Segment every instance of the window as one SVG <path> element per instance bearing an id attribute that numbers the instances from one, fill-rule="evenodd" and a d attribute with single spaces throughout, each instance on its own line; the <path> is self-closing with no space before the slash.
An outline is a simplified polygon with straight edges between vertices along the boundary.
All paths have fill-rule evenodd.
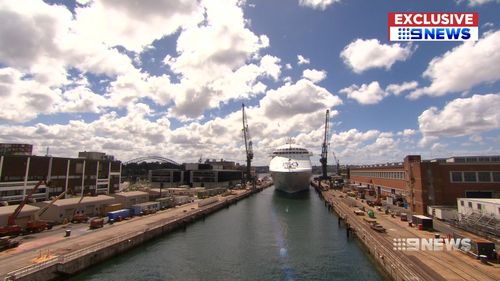
<path id="1" fill-rule="evenodd" d="M 462 172 L 451 172 L 452 183 L 453 182 L 462 182 L 463 180 L 462 176 Z"/>
<path id="2" fill-rule="evenodd" d="M 495 182 L 500 182 L 500 172 L 492 172 L 493 180 Z"/>
<path id="3" fill-rule="evenodd" d="M 477 209 L 480 210 L 482 209 L 482 206 L 479 202 L 477 205 Z"/>
<path id="4" fill-rule="evenodd" d="M 491 182 L 491 173 L 489 172 L 478 172 L 478 176 L 479 182 Z"/>
<path id="5" fill-rule="evenodd" d="M 464 201 L 462 199 L 460 202 L 461 206 L 464 206 Z"/>
<path id="6" fill-rule="evenodd" d="M 462 173 L 464 174 L 464 181 L 467 182 L 475 182 L 477 181 L 476 176 L 476 172 L 466 172 Z"/>
<path id="7" fill-rule="evenodd" d="M 471 208 L 472 208 L 472 202 L 468 202 L 468 207 Z"/>

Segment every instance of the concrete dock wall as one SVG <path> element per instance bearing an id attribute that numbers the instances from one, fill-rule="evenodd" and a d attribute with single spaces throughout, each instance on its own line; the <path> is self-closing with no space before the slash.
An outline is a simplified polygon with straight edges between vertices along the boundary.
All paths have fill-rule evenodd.
<path id="1" fill-rule="evenodd" d="M 355 236 L 360 241 L 367 251 L 388 276 L 393 280 L 399 281 L 410 280 L 436 280 L 429 276 L 422 275 L 422 273 L 414 270 L 414 261 L 405 256 L 399 255 L 393 249 L 394 246 L 383 239 L 378 238 L 368 226 L 358 221 L 353 211 L 349 209 L 348 205 L 339 198 L 325 198 L 324 193 L 326 189 L 322 188 L 317 182 L 311 182 L 312 186 L 315 188 L 319 195 L 324 201 L 327 208 L 338 215 L 339 225 L 344 224 L 346 231 L 346 237 Z"/>
<path id="2" fill-rule="evenodd" d="M 189 224 L 205 217 L 221 209 L 226 208 L 233 204 L 272 185 L 273 184 L 268 184 L 254 190 L 249 190 L 230 198 L 225 198 L 205 208 L 192 211 L 180 217 L 166 219 L 150 224 L 148 228 L 144 230 L 115 237 L 112 239 L 98 243 L 92 246 L 69 253 L 65 255 L 59 256 L 49 261 L 17 270 L 8 274 L 6 280 L 26 280 L 41 281 L 54 279 L 72 275 L 81 271 L 93 265 L 116 256 L 148 241 L 171 232 L 176 229 L 185 227 Z"/>

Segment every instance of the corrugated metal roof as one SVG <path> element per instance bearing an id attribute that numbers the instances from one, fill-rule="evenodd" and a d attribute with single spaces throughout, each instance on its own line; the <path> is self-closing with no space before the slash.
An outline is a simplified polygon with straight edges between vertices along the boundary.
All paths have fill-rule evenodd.
<path id="1" fill-rule="evenodd" d="M 0 207 L 0 216 L 3 215 L 11 215 L 18 206 L 19 205 L 11 205 L 7 206 L 4 206 Z M 40 208 L 38 207 L 26 204 L 21 211 L 22 214 L 32 212 L 38 211 Z"/>
<path id="2" fill-rule="evenodd" d="M 81 204 L 86 204 L 104 202 L 114 202 L 115 198 L 110 196 L 103 195 L 99 195 L 97 196 L 88 196 L 83 198 L 81 202 Z M 62 199 L 61 199 L 57 201 L 52 205 L 56 206 L 64 206 L 75 205 L 79 203 L 80 197 L 72 197 L 74 198 Z M 50 203 L 50 201 L 45 201 L 42 203 Z"/>
<path id="3" fill-rule="evenodd" d="M 130 197 L 143 196 L 147 196 L 148 194 L 148 193 L 140 191 L 131 191 L 127 192 L 122 192 L 114 194 L 115 197 L 119 196 L 124 197 Z"/>

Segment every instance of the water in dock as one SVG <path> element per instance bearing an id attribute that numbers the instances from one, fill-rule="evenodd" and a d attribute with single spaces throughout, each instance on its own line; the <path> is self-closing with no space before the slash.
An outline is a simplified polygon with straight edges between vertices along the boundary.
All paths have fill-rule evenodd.
<path id="1" fill-rule="evenodd" d="M 337 218 L 330 213 L 313 189 L 299 197 L 289 197 L 277 192 L 271 187 L 230 207 L 188 226 L 185 231 L 179 230 L 94 267 L 72 278 L 71 280 L 369 280 L 385 280 L 356 240 L 352 238 L 347 239 L 345 229 L 337 227 Z"/>

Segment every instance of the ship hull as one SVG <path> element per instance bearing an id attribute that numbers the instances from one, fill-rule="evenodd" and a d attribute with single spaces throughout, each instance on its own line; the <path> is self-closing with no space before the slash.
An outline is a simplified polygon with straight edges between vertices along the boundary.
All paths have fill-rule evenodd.
<path id="1" fill-rule="evenodd" d="M 276 189 L 288 193 L 295 193 L 303 191 L 309 190 L 310 181 L 311 175 L 311 171 L 289 172 L 290 171 L 283 172 L 275 171 L 271 171 L 271 177 L 272 175 L 274 185 Z"/>

